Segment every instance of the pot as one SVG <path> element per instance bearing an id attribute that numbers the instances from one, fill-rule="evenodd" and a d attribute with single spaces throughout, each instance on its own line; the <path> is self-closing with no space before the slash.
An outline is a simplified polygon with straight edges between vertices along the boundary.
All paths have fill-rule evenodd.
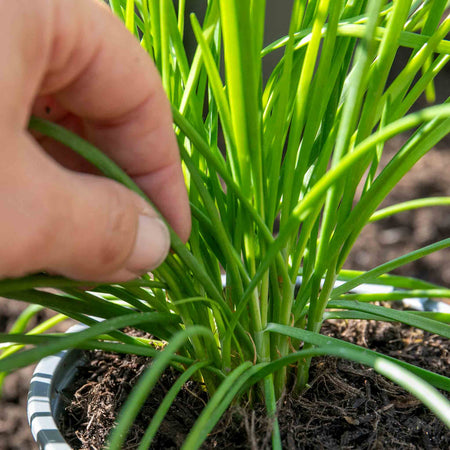
<path id="1" fill-rule="evenodd" d="M 58 420 L 63 411 L 64 406 L 63 391 L 70 385 L 77 375 L 78 368 L 84 365 L 86 361 L 82 356 L 82 350 L 65 350 L 56 355 L 47 357 L 40 361 L 35 370 L 32 377 L 28 396 L 27 414 L 33 437 L 38 444 L 40 450 L 71 450 L 57 427 Z M 450 306 L 442 302 L 436 302 L 431 299 L 403 299 L 403 306 L 421 311 L 450 312 Z M 358 293 L 391 292 L 393 287 L 373 285 L 361 285 L 353 291 Z M 77 332 L 87 327 L 80 324 L 70 328 L 67 332 Z M 296 281 L 301 282 L 301 278 Z"/>
<path id="2" fill-rule="evenodd" d="M 27 403 L 27 415 L 32 434 L 38 445 L 40 450 L 72 450 L 58 429 L 57 422 L 64 409 L 63 394 L 64 389 L 72 383 L 76 376 L 79 367 L 86 363 L 81 350 L 66 350 L 55 355 L 49 356 L 41 360 L 35 368 L 30 384 Z M 66 332 L 76 332 L 85 329 L 86 325 L 74 325 Z"/>

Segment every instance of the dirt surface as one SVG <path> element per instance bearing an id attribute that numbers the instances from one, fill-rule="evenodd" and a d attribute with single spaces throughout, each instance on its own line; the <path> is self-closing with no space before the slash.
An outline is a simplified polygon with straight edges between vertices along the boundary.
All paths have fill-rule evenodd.
<path id="1" fill-rule="evenodd" d="M 449 207 L 434 207 L 409 211 L 366 225 L 358 239 L 344 267 L 350 269 L 367 270 L 406 253 L 450 236 L 450 218 Z M 427 197 L 450 196 L 450 135 L 447 135 L 412 168 L 400 181 L 379 208 L 406 201 Z M 450 287 L 450 248 L 446 248 L 392 272 L 396 274 L 415 277 Z M 450 64 L 447 65 L 435 80 L 437 103 L 443 102 L 450 97 Z M 408 135 L 401 135 L 393 138 L 386 143 L 381 161 L 380 168 L 385 166 L 407 139 Z M 397 55 L 390 77 L 398 74 L 408 61 L 411 52 L 403 48 Z M 411 110 L 415 111 L 430 106 L 422 94 Z"/>
<path id="2" fill-rule="evenodd" d="M 363 230 L 344 267 L 353 269 L 366 270 L 402 255 L 450 236 L 450 218 L 449 207 L 431 207 L 404 212 L 367 225 Z M 418 162 L 393 190 L 380 207 L 386 207 L 400 202 L 427 197 L 450 196 L 450 137 L 444 142 Z M 400 275 L 411 276 L 450 287 L 450 248 L 446 248 L 407 265 L 392 272 Z M 386 164 L 404 141 L 404 137 L 395 137 L 391 142 L 382 159 L 382 165 Z"/>
<path id="3" fill-rule="evenodd" d="M 67 414 L 62 418 L 60 429 L 65 430 L 64 435 L 73 448 L 99 449 L 104 447 L 108 435 L 115 422 L 116 416 L 139 376 L 150 362 L 148 358 L 125 355 L 106 354 L 102 352 L 92 352 L 87 366 L 80 369 L 76 383 L 64 394 L 69 398 L 73 398 L 72 403 L 66 406 Z M 175 442 L 175 447 L 179 448 L 185 435 L 184 431 L 192 425 L 203 407 L 207 399 L 205 395 L 194 382 L 188 382 L 178 399 L 169 422 L 162 425 L 168 434 L 167 438 L 162 437 L 158 439 L 158 446 L 153 448 L 171 448 Z M 136 448 L 145 430 L 148 420 L 156 410 L 176 377 L 176 373 L 173 369 L 165 372 L 160 379 L 156 388 L 145 404 L 136 422 L 130 431 L 129 436 L 124 448 L 129 449 Z M 190 392 L 196 392 L 193 397 Z"/>
<path id="4" fill-rule="evenodd" d="M 357 364 L 333 358 L 325 358 L 317 361 L 313 367 L 311 389 L 306 392 L 300 403 L 285 402 L 284 408 L 292 410 L 294 414 L 283 419 L 281 427 L 286 430 L 287 448 L 324 449 L 381 449 L 385 448 L 406 449 L 441 449 L 450 447 L 450 433 L 441 422 L 437 419 L 415 398 L 373 370 Z M 332 336 L 341 338 L 420 366 L 429 368 L 446 376 L 450 376 L 450 356 L 448 342 L 424 332 L 396 324 L 351 321 L 349 327 L 342 321 L 334 321 L 323 331 Z"/>
<path id="5" fill-rule="evenodd" d="M 280 405 L 279 419 L 284 449 L 379 449 L 388 448 L 411 449 L 439 449 L 450 448 L 450 432 L 415 398 L 374 371 L 358 364 L 329 357 L 315 360 L 312 367 L 310 388 L 301 398 L 285 397 Z M 80 372 L 76 382 L 66 394 L 74 400 L 68 405 L 61 429 L 66 430 L 67 439 L 75 449 L 92 450 L 102 448 L 119 410 L 135 382 L 149 360 L 145 358 L 92 352 L 89 364 Z M 350 325 L 343 321 L 334 321 L 325 326 L 324 333 L 350 341 L 433 370 L 446 376 L 450 375 L 450 351 L 449 342 L 426 333 L 396 324 L 350 321 Z M 253 412 L 235 408 L 219 423 L 203 447 L 207 449 L 269 449 L 271 425 L 264 416 L 264 408 L 258 408 Z M 201 386 L 191 381 L 183 389 L 171 408 L 152 444 L 153 449 L 179 449 L 207 400 Z M 130 433 L 124 448 L 129 449 L 137 448 L 141 436 L 177 375 L 176 371 L 172 369 L 166 372 L 150 395 Z"/>

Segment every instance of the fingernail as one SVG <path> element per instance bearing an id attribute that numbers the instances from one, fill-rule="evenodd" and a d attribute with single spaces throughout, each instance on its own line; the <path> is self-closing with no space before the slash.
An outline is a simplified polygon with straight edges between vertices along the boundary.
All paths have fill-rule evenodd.
<path id="1" fill-rule="evenodd" d="M 138 229 L 134 248 L 128 261 L 125 267 L 130 271 L 136 273 L 143 273 L 156 268 L 165 260 L 170 248 L 170 237 L 168 229 L 162 220 L 158 218 L 140 215 L 138 223 Z"/>

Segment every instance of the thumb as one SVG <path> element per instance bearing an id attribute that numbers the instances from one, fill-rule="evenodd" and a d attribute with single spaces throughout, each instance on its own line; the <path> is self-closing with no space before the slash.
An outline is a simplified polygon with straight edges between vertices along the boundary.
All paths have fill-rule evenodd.
<path id="1" fill-rule="evenodd" d="M 155 211 L 139 196 L 116 182 L 99 176 L 75 173 L 61 167 L 45 154 L 31 138 L 24 134 L 20 138 L 11 140 L 7 163 L 0 168 L 1 183 L 0 214 L 5 219 L 0 222 L 0 277 L 15 277 L 39 271 L 51 271 L 71 278 L 89 281 L 112 282 L 126 281 L 157 267 L 166 258 L 170 245 L 170 237 L 166 226 Z"/>

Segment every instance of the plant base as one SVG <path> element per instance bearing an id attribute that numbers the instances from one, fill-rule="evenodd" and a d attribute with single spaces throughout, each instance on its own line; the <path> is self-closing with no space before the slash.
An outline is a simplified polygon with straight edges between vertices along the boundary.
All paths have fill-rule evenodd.
<path id="1" fill-rule="evenodd" d="M 284 449 L 340 448 L 450 448 L 450 432 L 421 403 L 404 391 L 373 371 L 362 366 L 333 358 L 313 359 L 310 388 L 299 400 L 285 396 L 280 406 L 279 419 Z M 73 448 L 89 449 L 102 447 L 113 423 L 116 414 L 138 376 L 149 361 L 142 357 L 110 355 L 96 352 L 91 354 L 89 364 L 78 374 L 78 384 L 72 387 L 73 399 L 62 419 L 63 432 Z M 325 332 L 397 357 L 401 354 L 405 360 L 442 373 L 449 369 L 449 342 L 399 325 L 350 322 L 348 326 L 341 320 L 326 325 Z M 263 408 L 251 411 L 236 407 L 223 418 L 202 448 L 229 449 L 270 448 L 270 424 L 265 416 Z M 197 383 L 187 384 L 174 404 L 151 447 L 157 449 L 178 449 L 206 401 L 205 393 Z M 126 448 L 134 448 L 157 407 L 175 379 L 176 371 L 167 371 L 152 393 L 129 436 Z"/>

